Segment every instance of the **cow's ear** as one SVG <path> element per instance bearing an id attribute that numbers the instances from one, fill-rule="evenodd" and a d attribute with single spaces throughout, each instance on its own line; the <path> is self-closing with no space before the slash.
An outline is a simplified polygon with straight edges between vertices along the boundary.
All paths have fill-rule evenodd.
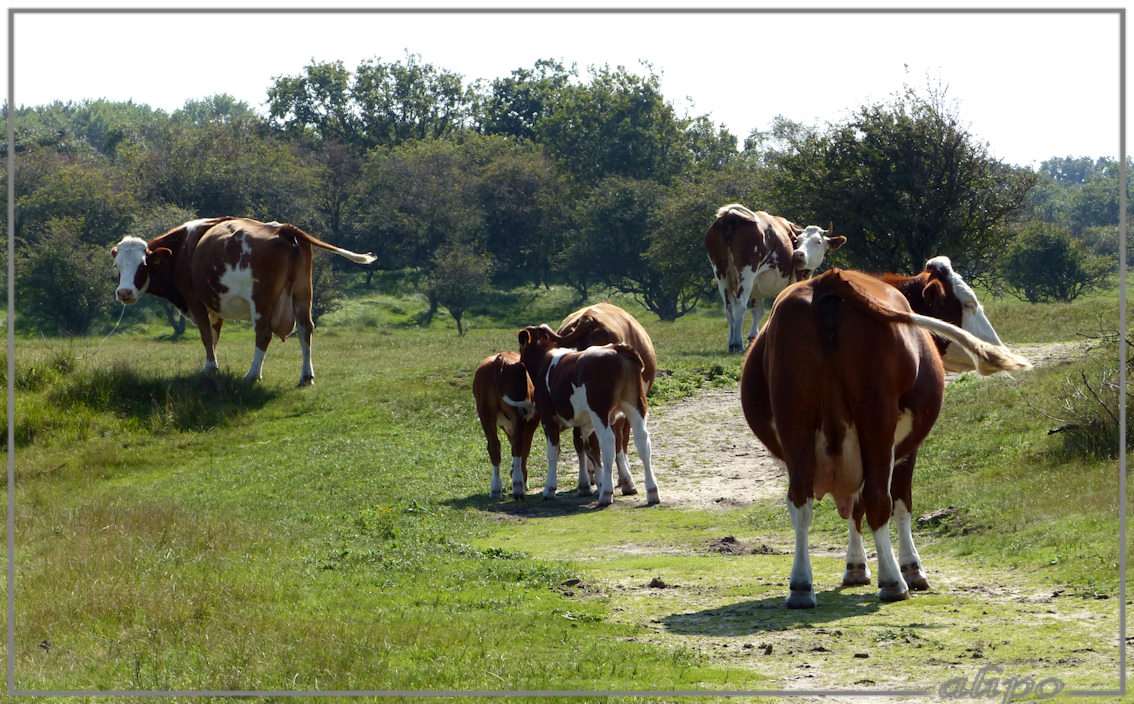
<path id="1" fill-rule="evenodd" d="M 519 345 L 521 349 L 525 348 L 531 341 L 531 335 L 527 329 L 521 329 L 518 334 L 518 339 Z"/>
<path id="2" fill-rule="evenodd" d="M 944 287 L 941 282 L 932 278 L 923 290 L 923 298 L 930 311 L 938 311 L 944 304 L 946 297 L 946 293 Z"/>
<path id="3" fill-rule="evenodd" d="M 829 250 L 832 251 L 836 250 L 842 246 L 846 241 L 846 236 L 836 236 L 834 237 L 829 237 L 828 240 Z"/>
<path id="4" fill-rule="evenodd" d="M 172 250 L 162 247 L 155 250 L 147 250 L 147 264 L 151 266 L 160 266 L 166 258 L 172 256 Z"/>
<path id="5" fill-rule="evenodd" d="M 117 258 L 118 254 L 118 247 L 116 246 L 112 248 L 111 252 L 112 258 Z"/>

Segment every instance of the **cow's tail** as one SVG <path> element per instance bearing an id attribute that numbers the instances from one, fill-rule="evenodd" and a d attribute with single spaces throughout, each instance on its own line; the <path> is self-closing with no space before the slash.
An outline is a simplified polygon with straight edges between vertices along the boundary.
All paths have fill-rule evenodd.
<path id="1" fill-rule="evenodd" d="M 918 327 L 945 338 L 960 346 L 973 360 L 976 371 L 982 375 L 989 375 L 1002 371 L 1007 372 L 1031 368 L 1032 364 L 1028 360 L 1004 347 L 983 341 L 963 329 L 936 318 L 907 311 L 900 311 L 888 307 L 863 292 L 851 281 L 836 274 L 833 279 L 839 283 L 839 294 L 854 303 L 859 308 L 884 319 Z"/>
<path id="2" fill-rule="evenodd" d="M 369 253 L 365 254 L 359 254 L 352 251 L 337 247 L 324 242 L 293 225 L 289 224 L 280 224 L 280 231 L 290 234 L 298 239 L 302 239 L 314 246 L 334 253 L 360 264 L 369 264 L 376 261 L 376 257 Z"/>
<path id="3" fill-rule="evenodd" d="M 745 206 L 738 203 L 732 203 L 720 207 L 717 212 L 715 217 L 718 219 L 730 214 L 749 221 L 754 222 L 758 219 L 755 213 Z"/>

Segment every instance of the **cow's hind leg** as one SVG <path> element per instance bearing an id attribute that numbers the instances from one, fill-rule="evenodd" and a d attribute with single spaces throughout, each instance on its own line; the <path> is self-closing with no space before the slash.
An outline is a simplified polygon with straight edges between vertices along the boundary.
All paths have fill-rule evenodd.
<path id="1" fill-rule="evenodd" d="M 789 488 L 788 507 L 793 526 L 795 538 L 795 548 L 789 588 L 789 595 L 786 601 L 787 608 L 814 608 L 817 603 L 813 585 L 813 580 L 810 560 L 808 535 L 813 513 L 813 500 L 809 495 L 800 505 L 791 499 L 791 493 Z"/>
<path id="2" fill-rule="evenodd" d="M 312 297 L 312 291 L 305 286 L 293 291 L 292 297 L 292 308 L 295 328 L 298 336 L 302 354 L 301 371 L 298 386 L 302 387 L 314 383 L 314 375 L 311 351 L 312 337 L 314 325 L 311 315 Z M 290 330 L 290 324 L 287 331 L 282 334 L 286 335 Z"/>
<path id="3" fill-rule="evenodd" d="M 848 547 L 846 557 L 846 570 L 843 576 L 842 585 L 851 586 L 869 585 L 871 581 L 870 571 L 868 567 L 864 541 L 861 529 L 861 522 L 864 512 L 861 502 L 856 501 L 854 507 L 854 514 L 848 519 Z"/>
<path id="4" fill-rule="evenodd" d="M 205 351 L 206 360 L 203 369 L 203 373 L 213 373 L 219 369 L 215 352 L 221 328 L 224 322 L 222 318 L 209 314 L 203 310 L 190 312 L 198 329 Z"/>
<path id="5" fill-rule="evenodd" d="M 588 497 L 593 495 L 591 487 L 592 472 L 590 468 L 589 447 L 590 438 L 584 435 L 581 429 L 577 427 L 572 430 L 573 442 L 579 464 L 578 484 L 576 492 L 578 497 Z"/>
<path id="6" fill-rule="evenodd" d="M 547 440 L 547 450 L 548 470 L 542 497 L 546 500 L 555 499 L 557 488 L 557 466 L 560 454 L 560 432 L 558 427 L 544 425 L 544 430 Z M 515 477 L 513 477 L 514 482 L 515 486 Z"/>
<path id="7" fill-rule="evenodd" d="M 660 501 L 657 482 L 653 473 L 651 461 L 652 447 L 646 417 L 638 412 L 637 408 L 630 407 L 624 409 L 628 423 L 632 430 L 636 448 L 644 467 L 644 478 L 648 505 L 658 504 Z"/>
<path id="8" fill-rule="evenodd" d="M 930 589 L 927 579 L 921 563 L 921 559 L 913 542 L 912 529 L 912 474 L 917 455 L 916 450 L 900 460 L 896 465 L 891 485 L 891 496 L 894 504 L 893 517 L 899 543 L 899 553 L 898 558 L 902 575 L 909 589 L 917 591 Z"/>
<path id="9" fill-rule="evenodd" d="M 629 468 L 628 457 L 628 448 L 631 430 L 629 421 L 624 417 L 619 417 L 615 422 L 614 427 L 617 444 L 617 453 L 616 458 L 618 470 L 618 485 L 623 495 L 636 495 L 638 491 Z"/>
<path id="10" fill-rule="evenodd" d="M 603 423 L 603 419 L 592 411 L 589 412 L 593 426 L 593 432 L 598 441 L 602 462 L 602 468 L 601 473 L 596 473 L 596 484 L 599 496 L 598 507 L 609 506 L 613 501 L 613 467 L 615 463 L 616 445 L 616 437 L 612 427 Z"/>
<path id="11" fill-rule="evenodd" d="M 496 498 L 502 496 L 502 483 L 500 475 L 501 451 L 501 446 L 496 425 L 493 419 L 483 412 L 479 415 L 486 440 L 486 447 L 492 467 L 492 476 L 490 482 L 490 497 Z"/>
<path id="12" fill-rule="evenodd" d="M 865 508 L 865 514 L 874 537 L 878 561 L 878 574 L 879 598 L 885 602 L 909 599 L 909 592 L 893 552 L 890 530 L 890 520 L 893 507 L 888 488 L 892 475 L 893 461 L 892 448 L 885 447 L 886 458 L 879 457 L 883 452 L 882 448 L 871 448 L 864 443 L 862 450 L 864 481 L 861 500 Z M 861 438 L 866 433 L 860 433 Z"/>

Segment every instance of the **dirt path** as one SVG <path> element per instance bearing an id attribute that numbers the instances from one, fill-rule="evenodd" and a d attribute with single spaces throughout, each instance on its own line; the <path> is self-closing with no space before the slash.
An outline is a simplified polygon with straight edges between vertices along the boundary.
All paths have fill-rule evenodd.
<path id="1" fill-rule="evenodd" d="M 782 496 L 786 490 L 786 471 L 756 438 L 746 423 L 740 407 L 738 386 L 707 388 L 681 402 L 653 409 L 649 420 L 655 468 L 666 505 L 700 509 L 727 508 L 748 505 L 758 500 Z M 1018 345 L 1011 348 L 1039 366 L 1071 362 L 1081 354 L 1082 345 L 1078 343 L 1053 343 L 1040 345 Z M 958 375 L 948 374 L 947 382 Z"/>

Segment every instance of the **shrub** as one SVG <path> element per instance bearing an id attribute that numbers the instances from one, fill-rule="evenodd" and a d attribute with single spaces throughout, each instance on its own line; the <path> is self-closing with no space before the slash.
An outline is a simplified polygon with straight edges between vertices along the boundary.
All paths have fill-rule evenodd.
<path id="1" fill-rule="evenodd" d="M 71 335 L 86 335 L 98 320 L 107 315 L 113 303 L 113 286 L 107 284 L 111 279 L 112 266 L 110 254 L 104 249 L 80 241 L 81 219 L 63 218 L 48 221 L 44 235 L 38 244 L 17 254 L 16 275 L 18 310 L 35 327 L 43 327 L 56 332 Z"/>
<path id="2" fill-rule="evenodd" d="M 1106 282 L 1115 264 L 1114 260 L 1093 253 L 1080 241 L 1072 239 L 1070 232 L 1064 228 L 1046 223 L 1031 223 L 1023 229 L 1008 248 L 1000 267 L 1007 291 L 1018 298 L 1032 303 L 1043 302 L 1070 302 L 1080 295 L 1097 289 Z"/>

